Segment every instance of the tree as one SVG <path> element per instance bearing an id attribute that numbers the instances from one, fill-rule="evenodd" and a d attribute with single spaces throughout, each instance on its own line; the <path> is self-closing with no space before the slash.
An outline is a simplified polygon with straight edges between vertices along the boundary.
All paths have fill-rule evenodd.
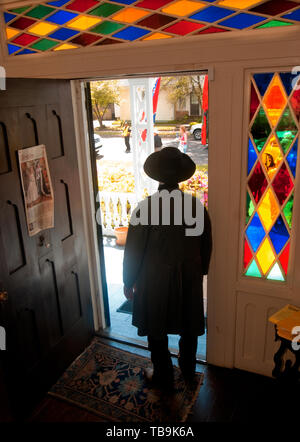
<path id="1" fill-rule="evenodd" d="M 93 115 L 99 122 L 100 127 L 103 128 L 103 121 L 104 117 L 109 105 L 114 104 L 119 104 L 120 100 L 120 93 L 119 84 L 117 80 L 106 80 L 104 81 L 96 81 L 91 83 L 91 95 Z"/>

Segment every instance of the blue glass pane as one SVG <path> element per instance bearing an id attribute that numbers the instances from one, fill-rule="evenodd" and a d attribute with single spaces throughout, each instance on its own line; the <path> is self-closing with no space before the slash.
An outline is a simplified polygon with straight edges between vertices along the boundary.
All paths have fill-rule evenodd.
<path id="1" fill-rule="evenodd" d="M 18 46 L 17 46 L 11 44 L 6 45 L 8 46 L 8 50 L 9 54 L 13 54 L 14 53 L 20 49 L 22 49 Z"/>
<path id="2" fill-rule="evenodd" d="M 78 16 L 78 14 L 60 10 L 56 12 L 47 18 L 46 17 L 46 21 L 62 25 L 69 21 Z"/>
<path id="3" fill-rule="evenodd" d="M 129 5 L 135 2 L 137 0 L 116 0 L 116 3 L 124 4 Z"/>
<path id="4" fill-rule="evenodd" d="M 10 21 L 16 17 L 16 15 L 15 14 L 11 14 L 6 12 L 4 12 L 4 18 L 6 23 L 10 22 Z"/>
<path id="5" fill-rule="evenodd" d="M 286 18 L 292 20 L 300 21 L 300 9 L 299 9 L 295 11 L 294 11 L 283 16 L 283 18 Z"/>
<path id="6" fill-rule="evenodd" d="M 290 169 L 293 174 L 294 178 L 296 174 L 297 157 L 298 141 L 298 139 L 297 139 L 290 151 L 287 157 L 287 159 Z"/>
<path id="7" fill-rule="evenodd" d="M 287 95 L 288 97 L 293 89 L 292 82 L 295 78 L 295 77 L 296 76 L 289 72 L 285 73 L 280 73 L 280 77 L 283 84 L 285 88 Z"/>
<path id="8" fill-rule="evenodd" d="M 237 29 L 244 29 L 261 22 L 266 20 L 266 18 L 264 17 L 259 16 L 251 14 L 244 13 L 240 13 L 240 14 L 234 16 L 220 22 L 221 25 Z"/>
<path id="9" fill-rule="evenodd" d="M 257 159 L 257 155 L 254 147 L 252 142 L 250 138 L 249 137 L 248 155 L 248 176 L 252 169 Z"/>
<path id="10" fill-rule="evenodd" d="M 21 55 L 35 53 L 37 52 L 29 49 L 25 49 L 21 51 L 17 54 L 15 55 Z"/>
<path id="11" fill-rule="evenodd" d="M 265 236 L 265 232 L 259 217 L 257 213 L 256 213 L 253 218 L 251 222 L 246 230 L 246 234 L 249 241 L 254 252 L 256 252 L 261 242 Z"/>
<path id="12" fill-rule="evenodd" d="M 113 37 L 114 37 L 126 40 L 133 41 L 149 33 L 150 31 L 136 27 L 132 26 L 129 26 L 129 27 L 125 29 L 114 34 Z"/>
<path id="13" fill-rule="evenodd" d="M 65 40 L 79 33 L 79 31 L 77 31 L 65 28 L 60 28 L 62 29 L 59 29 L 50 35 L 51 38 L 59 40 Z"/>
<path id="14" fill-rule="evenodd" d="M 261 274 L 256 263 L 254 259 L 253 260 L 246 273 L 246 276 L 259 277 L 261 277 Z"/>
<path id="15" fill-rule="evenodd" d="M 46 4 L 53 6 L 60 7 L 69 2 L 71 0 L 56 0 L 58 1 L 49 2 Z"/>
<path id="16" fill-rule="evenodd" d="M 273 73 L 264 73 L 260 74 L 254 74 L 254 78 L 257 86 L 262 97 L 263 97 L 273 77 Z"/>
<path id="17" fill-rule="evenodd" d="M 287 230 L 281 215 L 280 215 L 277 220 L 270 232 L 269 235 L 272 242 L 275 250 L 277 254 L 279 254 L 288 240 L 289 238 L 289 234 Z"/>
<path id="18" fill-rule="evenodd" d="M 233 14 L 234 12 L 235 11 L 231 10 L 215 6 L 210 6 L 204 10 L 197 13 L 189 17 L 196 20 L 205 21 L 211 23 Z"/>

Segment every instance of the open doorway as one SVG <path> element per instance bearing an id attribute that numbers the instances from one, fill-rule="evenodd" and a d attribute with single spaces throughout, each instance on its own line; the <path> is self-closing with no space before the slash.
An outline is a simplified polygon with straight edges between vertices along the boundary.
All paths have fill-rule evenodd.
<path id="1" fill-rule="evenodd" d="M 123 293 L 123 258 L 127 229 L 131 213 L 141 199 L 154 192 L 152 185 L 143 181 L 142 164 L 149 153 L 169 145 L 177 145 L 180 149 L 181 127 L 187 133 L 187 141 L 186 152 L 198 166 L 195 173 L 189 180 L 179 185 L 182 190 L 193 194 L 200 198 L 204 205 L 208 205 L 208 80 L 206 71 L 191 74 L 156 76 L 146 78 L 99 80 L 87 82 L 87 99 L 89 106 L 88 113 L 94 175 L 94 188 L 98 205 L 98 212 L 100 259 L 102 256 L 102 278 L 105 313 L 107 327 L 105 331 L 110 337 L 141 345 L 147 345 L 147 338 L 138 336 L 136 328 L 132 326 L 132 301 L 127 301 Z M 199 360 L 206 360 L 206 333 L 198 339 L 197 356 Z M 169 334 L 169 348 L 175 355 L 178 351 L 179 336 Z M 203 289 L 205 317 L 207 310 L 207 280 L 205 276 Z"/>

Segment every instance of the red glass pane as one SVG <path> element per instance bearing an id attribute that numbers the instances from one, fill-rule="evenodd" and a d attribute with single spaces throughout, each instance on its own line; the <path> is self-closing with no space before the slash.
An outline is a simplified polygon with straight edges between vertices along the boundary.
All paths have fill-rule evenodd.
<path id="1" fill-rule="evenodd" d="M 93 43 L 101 38 L 101 36 L 94 35 L 86 33 L 84 33 L 76 37 L 72 40 L 72 43 L 80 45 L 85 46 L 89 45 Z"/>
<path id="2" fill-rule="evenodd" d="M 297 118 L 300 120 L 300 83 L 299 81 L 298 86 L 299 90 L 295 90 L 292 95 L 290 101 L 291 104 Z"/>
<path id="3" fill-rule="evenodd" d="M 105 39 L 96 44 L 96 46 L 101 45 L 106 45 L 118 43 L 124 43 L 121 41 L 108 38 Z"/>
<path id="4" fill-rule="evenodd" d="M 289 258 L 290 247 L 290 243 L 289 242 L 280 256 L 279 260 L 280 260 L 282 267 L 285 273 L 286 274 L 287 274 Z"/>
<path id="5" fill-rule="evenodd" d="M 183 20 L 179 22 L 164 29 L 164 31 L 171 33 L 173 33 L 179 35 L 185 35 L 196 30 L 201 28 L 205 26 L 204 24 L 198 23 L 190 22 Z"/>
<path id="6" fill-rule="evenodd" d="M 252 253 L 247 241 L 248 240 L 245 240 L 244 253 L 244 266 L 245 270 L 248 266 L 248 265 L 252 258 Z"/>
<path id="7" fill-rule="evenodd" d="M 75 0 L 67 6 L 66 5 L 66 9 L 72 10 L 80 12 L 83 12 L 89 9 L 94 6 L 99 4 L 98 1 L 94 0 Z"/>
<path id="8" fill-rule="evenodd" d="M 280 14 L 298 6 L 299 6 L 299 4 L 293 1 L 283 0 L 269 0 L 269 1 L 251 9 L 250 11 L 253 12 L 275 16 L 275 15 Z"/>
<path id="9" fill-rule="evenodd" d="M 273 182 L 273 187 L 278 199 L 280 204 L 282 205 L 290 193 L 293 188 L 293 183 L 289 172 L 285 163 L 283 163 Z"/>
<path id="10" fill-rule="evenodd" d="M 207 28 L 206 29 L 199 32 L 198 34 L 207 34 L 223 32 L 227 32 L 229 31 L 228 29 L 224 29 L 213 26 Z"/>
<path id="11" fill-rule="evenodd" d="M 32 43 L 38 39 L 39 39 L 39 37 L 28 34 L 21 34 L 12 41 L 14 43 L 23 46 L 25 46 L 31 43 Z"/>
<path id="12" fill-rule="evenodd" d="M 248 183 L 250 189 L 252 193 L 256 203 L 258 203 L 260 200 L 267 186 L 267 181 L 264 173 L 259 162 L 257 164 Z"/>
<path id="13" fill-rule="evenodd" d="M 11 23 L 10 22 L 10 27 L 12 27 L 18 29 L 23 30 L 32 25 L 37 21 L 28 18 L 22 17 L 18 19 Z"/>
<path id="14" fill-rule="evenodd" d="M 155 10 L 160 8 L 174 0 L 143 0 L 135 5 L 135 6 L 143 8 Z"/>
<path id="15" fill-rule="evenodd" d="M 250 121 L 251 121 L 259 105 L 259 100 L 255 89 L 252 83 L 251 84 L 251 89 L 250 114 Z"/>
<path id="16" fill-rule="evenodd" d="M 172 22 L 172 21 L 176 20 L 176 18 L 160 14 L 157 13 L 150 16 L 138 22 L 137 25 L 147 27 L 151 29 L 157 29 Z"/>

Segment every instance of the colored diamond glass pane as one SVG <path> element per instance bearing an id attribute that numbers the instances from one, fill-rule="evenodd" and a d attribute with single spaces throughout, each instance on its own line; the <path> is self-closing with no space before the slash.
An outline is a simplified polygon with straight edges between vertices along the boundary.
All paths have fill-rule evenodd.
<path id="1" fill-rule="evenodd" d="M 259 111 L 254 120 L 254 122 L 252 126 L 251 131 L 255 144 L 258 150 L 261 151 L 271 131 L 271 129 L 267 118 L 264 109 L 261 107 Z"/>
<path id="2" fill-rule="evenodd" d="M 7 27 L 6 32 L 7 39 L 10 39 L 14 37 L 19 34 L 20 31 L 15 29 L 9 28 L 8 29 Z"/>
<path id="3" fill-rule="evenodd" d="M 246 225 L 247 225 L 251 217 L 255 210 L 255 208 L 252 200 L 248 192 L 247 193 L 246 210 Z"/>
<path id="4" fill-rule="evenodd" d="M 257 0 L 222 0 L 217 3 L 221 6 L 231 7 L 233 8 L 242 9 L 250 7 L 260 2 Z"/>
<path id="5" fill-rule="evenodd" d="M 134 8 L 127 8 L 119 12 L 112 17 L 112 20 L 114 20 L 127 23 L 132 23 L 144 17 L 150 13 L 147 11 L 142 10 L 138 10 Z"/>
<path id="6" fill-rule="evenodd" d="M 276 132 L 278 138 L 282 147 L 283 151 L 286 153 L 290 147 L 297 133 L 297 127 L 294 121 L 294 119 L 290 110 L 288 106 L 284 112 L 277 127 Z"/>
<path id="7" fill-rule="evenodd" d="M 57 25 L 52 24 L 44 22 L 40 22 L 33 26 L 29 29 L 30 32 L 41 36 L 44 36 L 57 29 Z"/>
<path id="8" fill-rule="evenodd" d="M 49 17 L 46 20 L 50 22 L 62 25 L 75 18 L 78 14 L 69 12 L 67 11 L 59 10 Z"/>
<path id="9" fill-rule="evenodd" d="M 177 19 L 174 17 L 172 17 L 160 14 L 157 13 L 143 19 L 137 23 L 140 26 L 147 27 L 153 29 L 157 29 L 170 23 Z"/>
<path id="10" fill-rule="evenodd" d="M 273 73 L 262 73 L 260 74 L 254 74 L 253 76 L 255 80 L 257 86 L 262 97 L 263 97 L 273 77 Z"/>
<path id="11" fill-rule="evenodd" d="M 283 18 L 290 19 L 288 20 L 293 20 L 300 21 L 300 9 L 299 9 L 297 10 L 296 10 L 283 16 Z"/>
<path id="12" fill-rule="evenodd" d="M 98 44 L 97 42 L 96 46 L 101 45 L 106 45 L 120 43 L 124 43 L 121 41 L 116 40 L 109 38 L 105 38 L 107 39 L 101 40 Z"/>
<path id="13" fill-rule="evenodd" d="M 283 210 L 283 215 L 284 213 L 285 218 L 290 229 L 291 229 L 292 225 L 293 206 L 294 202 L 294 195 L 292 194 L 286 204 Z"/>
<path id="14" fill-rule="evenodd" d="M 88 16 L 80 16 L 68 24 L 67 25 L 68 27 L 80 30 L 84 30 L 88 29 L 93 26 L 94 26 L 100 22 L 101 22 L 101 19 L 99 18 Z"/>
<path id="15" fill-rule="evenodd" d="M 104 21 L 95 27 L 91 29 L 91 32 L 107 35 L 117 31 L 125 27 L 124 26 L 124 25 L 119 23 L 115 23 L 107 21 Z"/>
<path id="16" fill-rule="evenodd" d="M 246 230 L 246 234 L 249 242 L 254 252 L 256 252 L 261 242 L 265 236 L 265 232 L 262 224 L 257 213 L 253 217 L 251 222 Z"/>
<path id="17" fill-rule="evenodd" d="M 29 45 L 30 44 L 37 40 L 39 37 L 28 34 L 21 34 L 12 41 L 14 43 L 23 46 Z"/>
<path id="18" fill-rule="evenodd" d="M 297 139 L 294 144 L 289 153 L 287 157 L 287 161 L 289 165 L 291 171 L 294 177 L 296 176 L 297 157 L 298 141 L 298 139 Z"/>
<path id="19" fill-rule="evenodd" d="M 278 20 L 272 20 L 268 22 L 258 26 L 257 29 L 264 28 L 280 27 L 285 26 L 289 26 L 293 24 L 291 23 Z"/>
<path id="20" fill-rule="evenodd" d="M 50 40 L 46 39 L 42 39 L 40 40 L 32 45 L 31 44 L 31 48 L 36 49 L 42 51 L 46 51 L 53 48 L 55 46 L 59 44 L 59 42 L 57 42 Z"/>
<path id="21" fill-rule="evenodd" d="M 171 3 L 172 0 L 144 0 L 136 4 L 136 6 L 143 8 L 155 10 L 159 9 L 169 3 Z"/>
<path id="22" fill-rule="evenodd" d="M 113 35 L 113 36 L 117 38 L 126 40 L 131 41 L 137 40 L 145 35 L 147 35 L 150 31 L 141 28 L 130 26 L 129 27 L 125 29 L 120 31 Z"/>
<path id="23" fill-rule="evenodd" d="M 270 232 L 269 235 L 274 247 L 277 254 L 279 254 L 285 245 L 289 238 L 289 234 L 286 227 L 281 215 L 280 215 L 277 220 Z"/>
<path id="24" fill-rule="evenodd" d="M 27 48 L 25 49 L 24 49 L 16 54 L 17 55 L 25 55 L 29 54 L 36 53 L 36 51 L 31 50 Z"/>
<path id="25" fill-rule="evenodd" d="M 248 176 L 251 171 L 257 159 L 257 156 L 256 151 L 250 138 L 249 137 L 248 152 Z"/>
<path id="26" fill-rule="evenodd" d="M 287 274 L 288 268 L 289 259 L 290 247 L 290 243 L 287 244 L 287 245 L 280 256 L 279 260 L 285 273 L 286 274 Z"/>
<path id="27" fill-rule="evenodd" d="M 212 27 L 209 27 L 199 32 L 198 34 L 208 34 L 224 32 L 228 32 L 230 30 L 219 28 L 214 26 L 210 26 Z"/>
<path id="28" fill-rule="evenodd" d="M 295 115 L 299 121 L 300 119 L 300 82 L 298 82 L 298 91 L 296 88 L 292 94 L 290 101 L 291 104 L 295 114 Z"/>
<path id="29" fill-rule="evenodd" d="M 67 50 L 71 49 L 75 49 L 78 47 L 74 45 L 69 43 L 65 43 L 61 45 L 55 48 L 54 47 L 54 51 Z"/>
<path id="30" fill-rule="evenodd" d="M 268 190 L 261 202 L 260 207 L 259 205 L 258 212 L 259 214 L 266 231 L 267 231 L 271 228 L 279 214 L 280 210 L 278 206 L 278 204 L 274 195 L 270 188 Z"/>
<path id="31" fill-rule="evenodd" d="M 84 33 L 80 35 L 71 40 L 71 43 L 77 44 L 82 46 L 86 46 L 90 45 L 95 42 L 99 40 L 102 37 L 91 34 Z"/>
<path id="32" fill-rule="evenodd" d="M 253 260 L 248 269 L 245 275 L 247 276 L 256 277 L 261 277 L 261 274 L 259 269 L 254 259 Z"/>
<path id="33" fill-rule="evenodd" d="M 203 21 L 211 23 L 215 22 L 234 13 L 234 11 L 225 8 L 221 8 L 216 6 L 210 6 L 206 8 L 206 9 L 195 14 L 190 17 L 191 19 Z"/>
<path id="34" fill-rule="evenodd" d="M 265 14 L 275 16 L 275 15 L 283 13 L 299 5 L 295 2 L 294 1 L 284 0 L 270 0 L 262 4 L 251 9 L 252 12 L 256 12 L 261 14 Z"/>
<path id="35" fill-rule="evenodd" d="M 29 9 L 32 6 L 24 6 L 22 7 L 11 9 L 9 11 L 17 14 L 21 14 Z"/>
<path id="36" fill-rule="evenodd" d="M 196 30 L 201 28 L 205 26 L 204 24 L 196 23 L 183 20 L 181 21 L 176 23 L 166 28 L 164 28 L 164 31 L 172 33 L 179 35 L 185 35 Z"/>
<path id="37" fill-rule="evenodd" d="M 288 170 L 285 164 L 286 163 L 283 163 L 273 182 L 273 187 L 278 199 L 280 204 L 282 205 L 290 193 L 293 188 L 293 183 Z"/>
<path id="38" fill-rule="evenodd" d="M 229 27 L 236 29 L 244 29 L 259 23 L 265 20 L 265 18 L 260 16 L 256 16 L 251 14 L 244 13 L 240 13 L 236 15 L 220 22 L 218 23 L 221 25 Z"/>
<path id="39" fill-rule="evenodd" d="M 253 256 L 250 248 L 248 244 L 247 240 L 245 240 L 244 251 L 244 268 L 246 269 L 249 263 Z"/>
<path id="40" fill-rule="evenodd" d="M 18 19 L 11 23 L 10 22 L 10 26 L 18 29 L 23 30 L 34 24 L 36 22 L 35 20 L 24 17 L 22 17 Z"/>
<path id="41" fill-rule="evenodd" d="M 255 89 L 251 81 L 251 90 L 250 107 L 250 121 L 251 121 L 260 103 Z"/>
<path id="42" fill-rule="evenodd" d="M 58 1 L 48 2 L 47 4 L 58 7 L 60 7 L 64 5 L 70 1 L 68 0 L 56 0 Z"/>
<path id="43" fill-rule="evenodd" d="M 44 17 L 54 11 L 54 9 L 43 5 L 39 5 L 27 13 L 26 12 L 26 16 L 30 16 L 31 17 L 40 19 Z"/>
<path id="44" fill-rule="evenodd" d="M 59 29 L 50 35 L 51 38 L 59 40 L 66 40 L 78 34 L 78 31 L 73 30 L 65 28 L 60 28 L 62 29 Z"/>
<path id="45" fill-rule="evenodd" d="M 93 15 L 95 15 L 101 17 L 108 17 L 113 14 L 119 11 L 124 8 L 124 6 L 106 3 L 104 3 L 99 6 L 91 10 L 88 14 Z"/>
<path id="46" fill-rule="evenodd" d="M 268 238 L 266 238 L 263 243 L 256 256 L 262 270 L 264 274 L 266 274 L 275 260 L 275 256 Z"/>
<path id="47" fill-rule="evenodd" d="M 21 49 L 20 47 L 10 44 L 6 45 L 8 46 L 8 51 L 10 55 L 14 53 L 20 49 Z"/>
<path id="48" fill-rule="evenodd" d="M 16 15 L 5 12 L 4 11 L 4 15 L 5 23 L 7 23 L 14 19 L 16 16 Z"/>
<path id="49" fill-rule="evenodd" d="M 267 279 L 272 280 L 280 281 L 284 281 L 285 280 L 282 274 L 282 272 L 278 264 L 279 263 L 275 263 L 275 264 L 269 273 L 267 277 Z"/>
<path id="50" fill-rule="evenodd" d="M 118 0 L 118 3 L 125 4 L 125 5 L 129 5 L 135 2 L 137 0 Z"/>
<path id="51" fill-rule="evenodd" d="M 295 77 L 291 72 L 287 72 L 283 73 L 280 73 L 279 75 L 285 89 L 287 96 L 289 96 L 292 90 L 292 83 Z"/>
<path id="52" fill-rule="evenodd" d="M 255 200 L 256 204 L 260 201 L 261 197 L 266 189 L 267 185 L 267 181 L 264 173 L 259 162 L 257 164 L 248 182 L 249 187 Z"/>
<path id="53" fill-rule="evenodd" d="M 154 40 L 161 39 L 172 38 L 172 36 L 158 32 L 156 32 L 152 34 L 148 37 L 146 37 L 142 40 L 144 41 L 145 40 Z"/>
<path id="54" fill-rule="evenodd" d="M 267 114 L 273 126 L 275 127 L 286 104 L 286 99 L 284 90 L 279 79 L 278 75 L 275 75 L 268 90 L 265 94 L 263 101 Z"/>
<path id="55" fill-rule="evenodd" d="M 95 0 L 75 0 L 66 6 L 66 10 L 67 9 L 80 12 L 84 12 L 93 7 L 94 6 L 98 5 L 98 2 Z"/>
<path id="56" fill-rule="evenodd" d="M 186 16 L 193 13 L 194 12 L 207 6 L 208 5 L 203 2 L 195 2 L 188 0 L 179 0 L 162 9 L 162 11 L 168 14 L 171 14 L 179 16 Z"/>
<path id="57" fill-rule="evenodd" d="M 273 177 L 277 172 L 283 158 L 282 150 L 278 144 L 275 136 L 272 136 L 269 141 L 264 150 L 263 151 L 261 159 L 265 169 L 270 179 L 274 178 Z"/>

